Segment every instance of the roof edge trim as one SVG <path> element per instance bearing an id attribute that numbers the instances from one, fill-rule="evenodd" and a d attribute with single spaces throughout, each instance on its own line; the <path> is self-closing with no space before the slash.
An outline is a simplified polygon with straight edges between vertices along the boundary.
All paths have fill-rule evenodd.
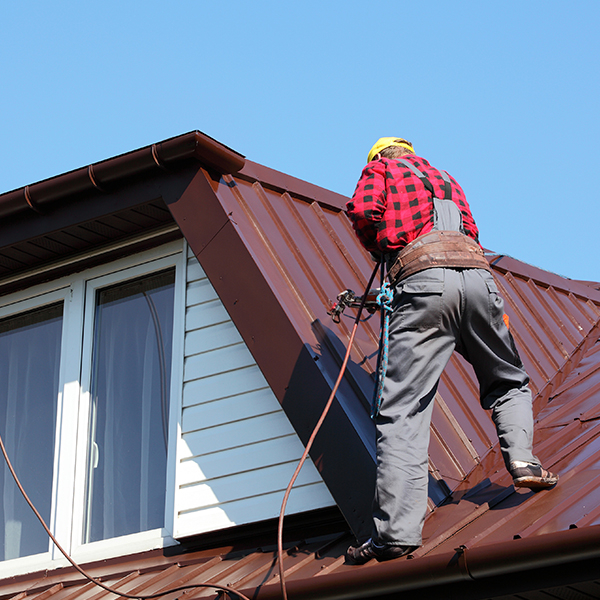
<path id="1" fill-rule="evenodd" d="M 85 193 L 102 193 L 126 182 L 143 176 L 153 171 L 170 171 L 180 164 L 190 160 L 197 160 L 203 166 L 215 169 L 222 174 L 235 173 L 244 167 L 245 157 L 199 131 L 193 131 L 149 146 L 68 172 L 0 195 L 0 217 L 12 216 L 25 211 L 33 211 L 43 214 L 45 205 L 75 195 Z"/>

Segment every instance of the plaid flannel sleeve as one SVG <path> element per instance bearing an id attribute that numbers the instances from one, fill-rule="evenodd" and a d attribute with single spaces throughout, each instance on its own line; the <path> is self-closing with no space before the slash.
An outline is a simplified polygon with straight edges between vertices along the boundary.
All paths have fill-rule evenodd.
<path id="1" fill-rule="evenodd" d="M 370 252 L 380 252 L 377 243 L 377 235 L 385 211 L 386 203 L 385 172 L 385 165 L 380 161 L 373 161 L 365 167 L 359 180 L 352 198 L 346 205 L 348 216 L 351 220 L 355 231 L 363 247 Z"/>

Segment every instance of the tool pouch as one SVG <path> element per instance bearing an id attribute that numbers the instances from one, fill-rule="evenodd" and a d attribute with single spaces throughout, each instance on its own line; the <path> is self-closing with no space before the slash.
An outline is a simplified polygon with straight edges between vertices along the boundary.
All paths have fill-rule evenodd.
<path id="1" fill-rule="evenodd" d="M 389 281 L 394 284 L 415 273 L 431 268 L 441 267 L 462 268 L 479 268 L 491 271 L 489 264 L 484 255 L 483 251 L 477 242 L 471 238 L 457 231 L 434 230 L 417 238 L 408 244 L 399 254 L 394 263 L 388 270 Z"/>

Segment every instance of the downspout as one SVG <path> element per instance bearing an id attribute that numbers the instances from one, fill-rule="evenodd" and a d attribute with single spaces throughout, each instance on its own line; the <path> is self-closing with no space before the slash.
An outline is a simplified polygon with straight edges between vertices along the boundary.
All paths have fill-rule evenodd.
<path id="1" fill-rule="evenodd" d="M 372 566 L 343 568 L 341 572 L 297 580 L 287 580 L 288 595 L 293 600 L 333 600 L 365 598 L 413 590 L 423 590 L 438 585 L 469 581 L 482 581 L 489 577 L 505 575 L 547 567 L 555 567 L 579 561 L 600 558 L 600 525 L 574 529 L 527 538 L 469 548 L 463 546 L 454 552 L 403 560 L 396 560 Z M 280 584 L 270 584 L 258 588 L 243 590 L 244 594 L 256 600 L 274 600 L 280 597 Z"/>

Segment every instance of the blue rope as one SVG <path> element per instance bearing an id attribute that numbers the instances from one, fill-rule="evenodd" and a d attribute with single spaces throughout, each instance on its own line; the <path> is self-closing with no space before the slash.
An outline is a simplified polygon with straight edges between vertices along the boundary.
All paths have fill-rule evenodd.
<path id="1" fill-rule="evenodd" d="M 382 319 L 379 351 L 377 365 L 377 377 L 372 407 L 371 418 L 374 419 L 379 415 L 387 367 L 388 359 L 389 322 L 392 311 L 393 292 L 388 282 L 384 282 L 376 299 L 376 301 L 381 310 Z"/>

